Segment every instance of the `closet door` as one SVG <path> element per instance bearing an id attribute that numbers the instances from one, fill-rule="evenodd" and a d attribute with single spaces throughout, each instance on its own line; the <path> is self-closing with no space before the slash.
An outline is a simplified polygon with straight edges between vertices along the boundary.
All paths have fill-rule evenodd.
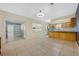
<path id="1" fill-rule="evenodd" d="M 8 36 L 7 40 L 8 42 L 14 40 L 14 25 L 12 24 L 8 24 L 7 27 L 7 36 Z"/>
<path id="2" fill-rule="evenodd" d="M 22 33 L 21 28 L 21 24 L 15 24 L 14 27 L 14 37 L 15 39 L 22 38 Z"/>

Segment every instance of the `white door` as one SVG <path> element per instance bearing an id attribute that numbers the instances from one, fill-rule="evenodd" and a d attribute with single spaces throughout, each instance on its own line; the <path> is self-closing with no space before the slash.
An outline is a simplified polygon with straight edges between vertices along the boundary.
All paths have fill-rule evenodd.
<path id="1" fill-rule="evenodd" d="M 7 31 L 8 39 L 6 40 L 11 41 L 14 39 L 14 25 L 10 24 L 8 24 L 7 27 Z"/>

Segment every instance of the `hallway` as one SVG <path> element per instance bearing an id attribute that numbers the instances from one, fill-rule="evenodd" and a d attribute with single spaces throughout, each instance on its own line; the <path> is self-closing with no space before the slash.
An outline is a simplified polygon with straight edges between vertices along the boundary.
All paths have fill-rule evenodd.
<path id="1" fill-rule="evenodd" d="M 12 55 L 17 56 L 79 56 L 79 49 L 76 43 L 67 41 L 60 40 L 48 38 L 49 37 L 39 37 L 37 38 L 35 37 L 33 38 L 22 40 L 13 41 L 9 43 L 7 43 L 4 47 L 3 49 L 2 47 L 2 52 L 3 50 L 2 55 L 8 56 L 6 55 L 10 56 L 14 56 Z"/>

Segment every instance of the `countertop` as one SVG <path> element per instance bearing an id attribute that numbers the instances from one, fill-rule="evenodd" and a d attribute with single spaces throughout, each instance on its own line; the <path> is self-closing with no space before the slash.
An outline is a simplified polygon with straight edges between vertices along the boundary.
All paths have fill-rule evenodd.
<path id="1" fill-rule="evenodd" d="M 51 32 L 73 32 L 71 33 L 75 32 L 76 34 L 76 31 L 48 31 Z"/>

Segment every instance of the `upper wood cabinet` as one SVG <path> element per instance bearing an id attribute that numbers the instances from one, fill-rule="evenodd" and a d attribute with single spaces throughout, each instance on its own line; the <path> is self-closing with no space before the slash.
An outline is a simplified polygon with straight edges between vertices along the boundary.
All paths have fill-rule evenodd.
<path id="1" fill-rule="evenodd" d="M 76 17 L 72 17 L 74 18 L 71 18 L 71 22 L 74 23 L 76 23 Z"/>
<path id="2" fill-rule="evenodd" d="M 62 28 L 70 28 L 70 24 L 72 23 L 69 22 L 64 23 L 62 24 Z"/>
<path id="3" fill-rule="evenodd" d="M 55 28 L 56 24 L 49 24 L 49 27 Z"/>
<path id="4" fill-rule="evenodd" d="M 68 22 L 62 24 L 62 28 L 72 28 L 76 26 L 76 17 L 71 18 L 71 20 L 72 21 Z"/>
<path id="5" fill-rule="evenodd" d="M 71 19 L 71 27 L 75 27 L 76 25 L 76 17 L 72 18 Z"/>
<path id="6" fill-rule="evenodd" d="M 61 23 L 61 28 L 74 28 L 76 25 L 76 17 L 72 17 L 74 18 L 71 18 L 69 22 L 67 22 Z M 55 26 L 59 24 L 49 24 L 49 28 L 50 27 L 55 29 L 57 27 Z"/>

